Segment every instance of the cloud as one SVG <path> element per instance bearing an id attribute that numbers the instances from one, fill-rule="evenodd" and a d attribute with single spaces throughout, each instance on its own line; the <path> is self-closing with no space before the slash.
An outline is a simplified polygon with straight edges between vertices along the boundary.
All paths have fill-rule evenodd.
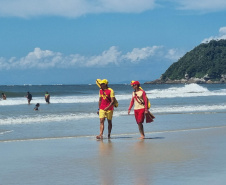
<path id="1" fill-rule="evenodd" d="M 23 18 L 38 16 L 56 16 L 73 17 L 77 17 L 88 14 L 99 13 L 112 13 L 116 12 L 125 13 L 137 13 L 152 9 L 155 5 L 155 0 L 8 0 L 10 1 L 4 0 L 0 0 L 0 16 L 6 16 L 25 17 Z"/>
<path id="2" fill-rule="evenodd" d="M 125 62 L 134 64 L 139 63 L 145 62 L 148 60 L 152 61 L 156 59 L 156 58 L 161 59 L 173 60 L 174 61 L 183 55 L 176 49 L 171 49 L 167 50 L 162 46 L 156 46 L 141 48 L 135 48 L 130 52 L 124 54 L 115 46 L 111 46 L 108 50 L 104 51 L 99 55 L 91 56 L 90 57 L 77 54 L 73 54 L 66 56 L 59 52 L 55 52 L 48 50 L 42 50 L 39 48 L 35 48 L 34 51 L 30 52 L 24 57 L 17 59 L 16 57 L 12 57 L 8 59 L 1 57 L 0 60 L 0 70 L 21 69 L 39 69 L 62 68 L 69 68 L 90 67 L 101 67 L 115 65 L 120 65 L 125 63 Z"/>
<path id="3" fill-rule="evenodd" d="M 160 6 L 169 6 L 168 2 L 173 2 L 175 6 L 179 9 L 184 10 L 191 10 L 207 12 L 226 10 L 226 1 L 224 0 L 168 0 L 0 0 L 0 17 L 20 17 L 27 18 L 41 16 L 59 16 L 75 18 L 89 14 L 112 13 L 138 13 L 153 9 Z"/>
<path id="4" fill-rule="evenodd" d="M 92 66 L 98 65 L 101 66 L 105 66 L 109 64 L 118 64 L 118 61 L 120 61 L 120 56 L 121 52 L 119 52 L 115 46 L 113 46 L 107 51 L 105 51 L 101 54 L 103 55 L 98 56 L 94 56 L 88 59 L 87 58 L 87 63 L 85 65 L 89 67 Z"/>
<path id="5" fill-rule="evenodd" d="M 186 10 L 195 10 L 199 11 L 208 12 L 217 11 L 226 10 L 226 1 L 224 0 L 192 0 L 170 0 L 173 2 L 177 2 L 175 3 L 179 4 L 179 9 Z"/>
<path id="6" fill-rule="evenodd" d="M 169 49 L 166 54 L 165 57 L 166 58 L 170 60 L 175 61 L 177 60 L 184 55 L 184 51 L 182 51 L 178 49 Z"/>
<path id="7" fill-rule="evenodd" d="M 203 43 L 207 43 L 211 41 L 212 40 L 217 40 L 226 39 L 226 27 L 222 27 L 219 29 L 219 33 L 218 36 L 212 36 L 208 38 L 206 38 L 201 42 Z"/>
<path id="8" fill-rule="evenodd" d="M 221 27 L 219 30 L 219 34 L 222 35 L 226 35 L 226 27 Z"/>
<path id="9" fill-rule="evenodd" d="M 135 48 L 130 52 L 129 52 L 125 55 L 121 57 L 128 60 L 130 60 L 132 62 L 138 62 L 142 60 L 146 59 L 151 56 L 155 55 L 157 50 L 163 47 L 159 46 L 153 46 L 153 47 L 139 48 Z"/>

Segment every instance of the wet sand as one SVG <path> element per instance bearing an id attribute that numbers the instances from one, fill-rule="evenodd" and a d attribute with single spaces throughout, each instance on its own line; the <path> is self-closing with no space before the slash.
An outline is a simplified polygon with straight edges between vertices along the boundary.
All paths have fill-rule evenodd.
<path id="1" fill-rule="evenodd" d="M 0 172 L 0 184 L 3 185 L 35 185 L 46 184 L 50 185 L 101 184 L 105 185 L 118 184 L 152 185 L 173 184 L 187 184 L 192 185 L 215 184 L 224 184 L 226 179 L 226 126 L 213 128 L 184 130 L 161 132 L 146 133 L 146 139 L 142 140 L 137 139 L 140 135 L 113 135 L 112 139 L 97 140 L 93 137 L 66 138 L 35 140 L 0 142 Z"/>

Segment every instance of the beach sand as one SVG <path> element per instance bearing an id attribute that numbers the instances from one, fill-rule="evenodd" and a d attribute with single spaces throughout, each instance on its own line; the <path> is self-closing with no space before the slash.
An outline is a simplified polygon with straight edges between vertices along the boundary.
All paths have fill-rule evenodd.
<path id="1" fill-rule="evenodd" d="M 137 139 L 140 134 L 122 135 L 113 135 L 111 139 L 96 140 L 95 136 L 91 137 L 82 137 L 18 141 L 0 142 L 0 172 L 0 185 L 68 185 L 81 184 L 85 185 L 98 184 L 109 185 L 113 184 L 158 185 L 171 184 L 208 185 L 225 184 L 226 176 L 226 126 L 221 127 L 171 131 L 167 132 L 160 132 L 146 133 L 146 139 L 142 140 Z"/>

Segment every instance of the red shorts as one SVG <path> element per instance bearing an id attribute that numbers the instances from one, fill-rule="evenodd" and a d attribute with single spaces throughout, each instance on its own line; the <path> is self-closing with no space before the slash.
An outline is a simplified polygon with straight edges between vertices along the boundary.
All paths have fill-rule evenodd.
<path id="1" fill-rule="evenodd" d="M 138 110 L 134 110 L 135 117 L 137 124 L 139 124 L 144 122 L 145 115 L 144 112 L 145 114 L 145 109 L 136 109 Z"/>

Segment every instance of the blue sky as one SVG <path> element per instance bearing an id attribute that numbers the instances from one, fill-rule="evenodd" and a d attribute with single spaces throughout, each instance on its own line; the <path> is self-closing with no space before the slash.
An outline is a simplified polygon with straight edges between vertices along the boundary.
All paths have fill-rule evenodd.
<path id="1" fill-rule="evenodd" d="M 0 0 L 0 84 L 4 85 L 23 84 L 93 84 L 97 78 L 107 78 L 110 83 L 128 83 L 132 80 L 139 80 L 143 82 L 157 79 L 162 75 L 169 66 L 185 54 L 201 43 L 206 42 L 212 39 L 226 39 L 226 0 L 220 0 L 111 0 Z"/>

